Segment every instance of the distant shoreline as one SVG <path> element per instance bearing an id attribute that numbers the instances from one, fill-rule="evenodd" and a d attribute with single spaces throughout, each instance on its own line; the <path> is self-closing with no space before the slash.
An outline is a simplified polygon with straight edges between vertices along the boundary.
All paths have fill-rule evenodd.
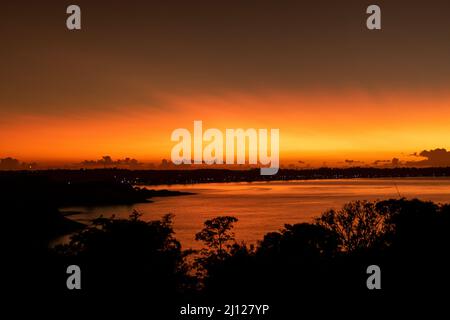
<path id="1" fill-rule="evenodd" d="M 326 181 L 334 181 L 338 182 L 344 180 L 350 180 L 354 181 L 361 180 L 392 180 L 396 179 L 407 180 L 407 179 L 422 180 L 435 179 L 450 180 L 450 176 L 434 177 L 436 176 L 420 176 L 416 177 L 382 177 L 364 178 L 366 177 L 358 178 L 320 178 L 312 179 L 284 180 L 278 180 L 256 181 L 238 181 L 216 182 L 202 182 L 186 184 L 172 184 L 144 185 L 135 185 L 138 187 L 159 187 L 164 186 L 168 187 L 181 186 L 195 185 L 202 184 L 224 184 L 243 183 L 241 184 L 250 183 L 268 183 L 299 182 L 303 182 Z M 163 190 L 162 188 L 157 190 Z"/>
<path id="2" fill-rule="evenodd" d="M 340 168 L 329 168 L 325 167 L 314 169 L 280 169 L 277 175 L 269 176 L 261 176 L 259 169 L 237 170 L 215 169 L 163 170 L 133 170 L 112 168 L 100 169 L 81 169 L 77 170 L 59 169 L 28 171 L 0 171 L 0 181 L 25 178 L 44 179 L 49 182 L 59 184 L 87 182 L 104 183 L 117 183 L 138 186 L 150 186 L 184 184 L 212 183 L 243 182 L 283 181 L 298 180 L 346 179 L 365 178 L 417 178 L 450 177 L 450 167 L 426 167 L 422 168 L 412 167 L 390 168 L 370 168 L 362 167 Z"/>

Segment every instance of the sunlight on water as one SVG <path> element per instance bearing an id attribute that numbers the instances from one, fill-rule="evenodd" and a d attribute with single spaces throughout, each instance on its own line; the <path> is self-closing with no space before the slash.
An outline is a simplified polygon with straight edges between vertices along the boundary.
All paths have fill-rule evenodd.
<path id="1" fill-rule="evenodd" d="M 440 202 L 450 202 L 450 179 L 436 178 L 411 179 L 407 178 L 399 179 L 373 179 L 327 180 L 276 182 L 231 183 L 161 186 L 148 186 L 149 189 L 166 189 L 192 192 L 196 195 L 154 198 L 152 203 L 146 203 L 129 206 L 116 206 L 85 208 L 64 208 L 69 211 L 83 211 L 71 218 L 84 222 L 101 215 L 106 216 L 126 217 L 135 209 L 142 213 L 145 220 L 159 219 L 163 214 L 170 213 L 175 214 L 175 225 L 176 236 L 182 243 L 184 248 L 200 246 L 194 239 L 195 235 L 202 227 L 204 220 L 221 215 L 229 215 L 236 216 L 239 220 L 235 227 L 236 239 L 253 243 L 261 239 L 265 233 L 279 230 L 286 223 L 308 222 L 328 209 L 341 207 L 344 203 L 354 200 L 370 200 L 405 197 Z"/>

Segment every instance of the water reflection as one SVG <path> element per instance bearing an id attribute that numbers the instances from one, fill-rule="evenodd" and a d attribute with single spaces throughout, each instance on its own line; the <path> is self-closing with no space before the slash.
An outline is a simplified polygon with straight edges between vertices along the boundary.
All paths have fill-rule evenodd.
<path id="1" fill-rule="evenodd" d="M 134 208 L 143 214 L 143 219 L 151 220 L 160 218 L 163 214 L 170 213 L 175 214 L 175 226 L 176 236 L 182 243 L 184 248 L 199 246 L 194 240 L 194 236 L 202 227 L 204 220 L 220 215 L 233 215 L 239 219 L 235 229 L 237 239 L 249 242 L 254 242 L 262 238 L 265 233 L 279 229 L 286 223 L 296 223 L 310 220 L 329 208 L 338 208 L 344 203 L 354 200 L 370 200 L 405 197 L 440 202 L 450 202 L 450 179 L 440 178 L 413 178 L 402 178 L 400 179 L 362 179 L 340 180 L 318 180 L 279 182 L 227 183 L 187 185 L 159 186 L 147 186 L 152 189 L 165 189 L 194 192 L 195 195 L 174 197 L 154 198 L 152 203 L 146 203 L 129 206 L 116 206 L 81 208 L 65 208 L 64 211 L 78 211 L 82 213 L 70 215 L 72 219 L 84 222 L 101 215 L 108 216 L 127 217 Z"/>

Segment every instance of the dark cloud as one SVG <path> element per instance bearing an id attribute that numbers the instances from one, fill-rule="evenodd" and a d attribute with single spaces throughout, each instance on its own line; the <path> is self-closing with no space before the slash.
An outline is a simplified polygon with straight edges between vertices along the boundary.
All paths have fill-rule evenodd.
<path id="1" fill-rule="evenodd" d="M 443 148 L 436 148 L 438 149 L 430 150 L 425 150 L 419 153 L 418 156 L 426 158 L 425 160 L 417 161 L 411 161 L 407 162 L 407 165 L 420 166 L 450 166 L 450 152 Z"/>
<path id="2" fill-rule="evenodd" d="M 399 160 L 401 159 L 395 158 L 393 158 L 391 162 L 392 166 L 396 167 L 397 166 L 401 165 L 403 163 Z"/>
<path id="3" fill-rule="evenodd" d="M 18 170 L 35 169 L 37 165 L 36 163 L 26 163 L 14 158 L 8 157 L 0 159 L 0 170 Z"/>
<path id="4" fill-rule="evenodd" d="M 373 165 L 377 165 L 391 163 L 391 160 L 375 160 L 373 163 Z"/>
<path id="5" fill-rule="evenodd" d="M 144 165 L 137 160 L 132 158 L 129 158 L 114 160 L 109 156 L 105 155 L 107 156 L 103 156 L 101 159 L 95 160 L 86 160 L 81 163 L 82 168 L 83 167 L 100 167 L 98 168 L 107 167 L 129 168 L 132 169 L 140 168 Z"/>
<path id="6" fill-rule="evenodd" d="M 345 163 L 350 164 L 362 164 L 363 162 L 364 161 L 350 160 L 352 159 L 347 159 L 346 158 Z"/>

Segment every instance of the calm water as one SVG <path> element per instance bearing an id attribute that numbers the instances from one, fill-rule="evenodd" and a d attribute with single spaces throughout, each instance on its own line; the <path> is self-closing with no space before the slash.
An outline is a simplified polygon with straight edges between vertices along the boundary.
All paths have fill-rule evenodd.
<path id="1" fill-rule="evenodd" d="M 417 179 L 403 178 L 401 179 L 363 179 L 341 180 L 325 180 L 278 182 L 230 183 L 162 186 L 148 186 L 152 189 L 164 189 L 195 192 L 195 195 L 153 198 L 154 202 L 127 206 L 93 207 L 89 208 L 81 207 L 64 208 L 71 211 L 82 211 L 70 218 L 84 222 L 101 215 L 106 216 L 126 217 L 135 209 L 142 213 L 145 220 L 159 219 L 163 214 L 170 213 L 175 214 L 174 226 L 177 238 L 182 242 L 184 248 L 200 246 L 194 239 L 195 233 L 201 230 L 204 220 L 221 215 L 235 215 L 239 220 L 235 228 L 237 239 L 249 242 L 254 242 L 261 239 L 266 232 L 279 230 L 286 223 L 308 222 L 326 210 L 332 208 L 339 208 L 345 203 L 352 200 L 363 199 L 371 200 L 403 197 L 430 200 L 443 203 L 450 202 L 450 179 L 436 178 Z"/>

